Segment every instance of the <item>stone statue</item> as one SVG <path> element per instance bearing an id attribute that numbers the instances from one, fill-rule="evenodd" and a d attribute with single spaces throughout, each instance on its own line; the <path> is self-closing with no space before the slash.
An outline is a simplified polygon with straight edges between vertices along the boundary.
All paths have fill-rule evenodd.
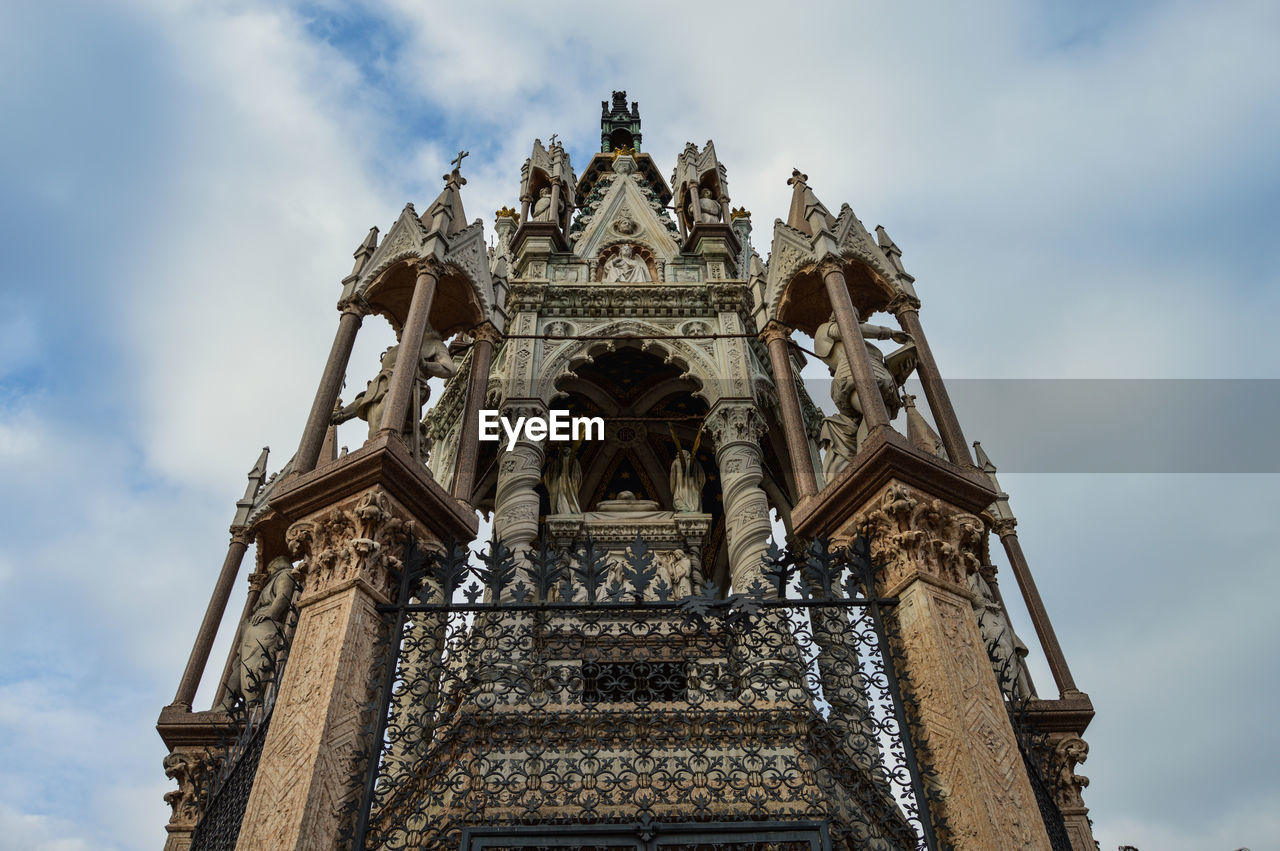
<path id="1" fill-rule="evenodd" d="M 284 629 L 297 584 L 292 574 L 292 564 L 288 558 L 280 556 L 271 561 L 267 568 L 268 577 L 251 612 L 243 625 L 239 643 L 237 661 L 233 664 L 227 692 L 219 708 L 228 711 L 241 696 L 247 707 L 261 703 L 266 687 L 274 678 L 277 654 L 285 647 Z"/>
<path id="2" fill-rule="evenodd" d="M 583 474 L 579 461 L 573 448 L 566 446 L 550 462 L 544 478 L 544 483 L 548 491 L 550 506 L 550 513 L 556 515 L 581 513 L 579 497 Z"/>
<path id="3" fill-rule="evenodd" d="M 692 450 L 683 449 L 673 430 L 669 428 L 676 447 L 676 454 L 670 469 L 669 483 L 675 512 L 701 512 L 702 491 L 706 481 L 706 474 L 696 456 L 702 433 L 700 429 L 695 439 Z"/>
<path id="4" fill-rule="evenodd" d="M 1015 633 L 1004 608 L 997 599 L 985 573 L 994 579 L 994 566 L 989 566 L 973 571 L 969 577 L 970 590 L 974 595 L 973 604 L 983 639 L 992 660 L 1002 691 L 1024 699 L 1035 697 L 1025 662 L 1029 650 Z"/>
<path id="5" fill-rule="evenodd" d="M 876 383 L 891 419 L 895 417 L 902 404 L 899 391 L 916 364 L 915 348 L 906 332 L 860 322 L 860 329 Z M 815 352 L 827 365 L 834 376 L 831 397 L 840 413 L 860 421 L 863 413 L 857 395 L 851 367 L 841 341 L 841 334 L 833 313 L 828 321 L 820 326 L 814 336 Z M 905 345 L 886 358 L 879 348 L 869 341 L 872 339 L 889 339 Z"/>
<path id="6" fill-rule="evenodd" d="M 692 198 L 686 208 L 690 224 L 703 223 L 721 223 L 721 205 L 712 198 L 712 194 L 710 188 L 703 188 L 700 192 L 700 197 L 695 202 Z"/>
<path id="7" fill-rule="evenodd" d="M 607 282 L 648 282 L 652 280 L 646 263 L 634 255 L 632 246 L 623 244 L 618 253 L 606 262 L 603 280 Z"/>
<path id="8" fill-rule="evenodd" d="M 660 550 L 655 553 L 656 574 L 655 581 L 662 580 L 671 590 L 669 599 L 678 600 L 693 594 L 692 580 L 692 560 L 681 548 L 672 550 Z"/>
<path id="9" fill-rule="evenodd" d="M 381 426 L 386 398 L 389 392 L 399 349 L 398 344 L 388 348 L 381 357 L 380 371 L 355 398 L 351 403 L 335 412 L 332 418 L 333 424 L 340 424 L 357 417 L 367 422 L 369 439 L 375 437 Z M 416 413 L 411 411 L 401 430 L 407 433 L 411 424 L 421 416 L 420 405 L 425 403 L 431 393 L 427 381 L 430 377 L 449 378 L 457 372 L 457 366 L 439 334 L 428 327 L 423 339 L 416 380 L 419 386 L 419 409 Z"/>
<path id="10" fill-rule="evenodd" d="M 563 198 L 558 199 L 557 209 L 553 211 L 551 207 L 552 199 L 552 191 L 550 187 L 545 187 L 540 190 L 539 197 L 535 203 L 531 217 L 532 221 L 558 222 L 563 215 L 565 203 Z"/>
<path id="11" fill-rule="evenodd" d="M 830 319 L 818 328 L 814 336 L 815 353 L 826 363 L 834 377 L 830 395 L 839 413 L 824 420 L 819 440 L 828 449 L 823 464 L 824 477 L 828 481 L 846 467 L 866 437 L 867 432 L 850 365 L 842 343 L 839 328 L 833 313 Z M 874 377 L 890 418 L 895 418 L 902 404 L 900 389 L 916 365 L 916 348 L 905 332 L 863 323 L 860 328 Z M 891 339 L 904 345 L 886 357 L 870 339 Z"/>

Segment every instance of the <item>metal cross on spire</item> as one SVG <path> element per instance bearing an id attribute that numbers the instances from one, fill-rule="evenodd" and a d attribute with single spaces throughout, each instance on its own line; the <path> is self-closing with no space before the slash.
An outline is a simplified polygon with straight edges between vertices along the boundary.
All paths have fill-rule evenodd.
<path id="1" fill-rule="evenodd" d="M 454 167 L 455 170 L 460 169 L 462 162 L 465 157 L 471 155 L 466 150 L 460 150 L 457 156 L 451 163 Z"/>
<path id="2" fill-rule="evenodd" d="M 553 147 L 555 145 L 558 133 L 553 133 L 550 137 L 550 143 Z"/>

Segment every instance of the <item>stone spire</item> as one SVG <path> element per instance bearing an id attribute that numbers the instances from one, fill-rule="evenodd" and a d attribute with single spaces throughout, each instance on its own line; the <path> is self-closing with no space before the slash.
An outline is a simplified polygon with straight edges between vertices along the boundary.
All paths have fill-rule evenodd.
<path id="1" fill-rule="evenodd" d="M 913 282 L 915 278 L 906 273 L 901 261 L 902 252 L 889 236 L 883 226 L 877 225 L 875 229 L 878 245 L 882 252 L 890 262 L 898 273 Z"/>
<path id="2" fill-rule="evenodd" d="M 834 230 L 836 219 L 818 199 L 807 183 L 808 176 L 793 168 L 793 173 L 787 184 L 793 186 L 793 194 L 787 220 L 788 225 L 812 237 L 820 230 Z"/>
<path id="3" fill-rule="evenodd" d="M 990 508 L 991 513 L 996 520 L 1015 520 L 1009 501 L 1009 496 L 1001 487 L 996 475 L 997 469 L 983 449 L 979 441 L 975 441 L 973 445 L 977 459 L 977 466 L 986 474 L 997 494 L 997 498 Z"/>
<path id="4" fill-rule="evenodd" d="M 439 231 L 447 237 L 454 235 L 466 227 L 467 222 L 461 197 L 461 187 L 467 184 L 467 180 L 459 174 L 462 161 L 470 153 L 461 150 L 453 162 L 454 167 L 450 173 L 443 176 L 446 185 L 440 194 L 421 217 L 423 224 L 431 231 Z"/>
<path id="5" fill-rule="evenodd" d="M 379 231 L 378 226 L 373 226 L 364 240 L 353 254 L 355 261 L 350 277 L 353 279 L 358 278 L 367 263 L 368 259 L 372 256 L 377 247 Z"/>
<path id="6" fill-rule="evenodd" d="M 248 519 L 256 498 L 266 479 L 266 472 L 269 448 L 264 446 L 256 462 L 247 475 L 247 484 L 244 497 L 236 503 L 236 513 L 232 524 L 233 528 L 245 525 Z"/>
<path id="7" fill-rule="evenodd" d="M 907 435 L 910 442 L 924 451 L 941 458 L 946 458 L 945 448 L 940 437 L 914 405 L 915 395 L 905 394 L 903 398 L 906 410 Z"/>

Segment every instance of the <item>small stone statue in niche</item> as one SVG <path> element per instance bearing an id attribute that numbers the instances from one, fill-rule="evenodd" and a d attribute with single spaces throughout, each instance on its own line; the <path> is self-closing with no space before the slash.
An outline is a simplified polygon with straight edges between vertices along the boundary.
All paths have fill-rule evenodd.
<path id="1" fill-rule="evenodd" d="M 368 438 L 373 439 L 381 428 L 386 398 L 388 394 L 400 345 L 393 345 L 382 354 L 380 371 L 355 398 L 351 403 L 335 412 L 332 418 L 333 424 L 340 424 L 357 417 L 368 422 Z M 435 330 L 428 328 L 424 337 L 420 351 L 417 380 L 419 387 L 418 401 L 419 409 L 416 413 L 411 410 L 401 430 L 404 434 L 410 431 L 410 424 L 421 416 L 421 405 L 426 403 L 430 393 L 427 381 L 431 377 L 450 378 L 457 372 L 457 366 L 443 340 Z"/>
<path id="2" fill-rule="evenodd" d="M 268 578 L 260 593 L 253 610 L 248 616 L 242 628 L 236 661 L 233 665 L 226 694 L 219 706 L 224 711 L 229 710 L 241 696 L 246 706 L 261 704 L 267 685 L 274 679 L 277 656 L 285 645 L 284 629 L 297 584 L 292 574 L 292 564 L 288 558 L 280 556 L 272 560 L 267 567 Z"/>
<path id="3" fill-rule="evenodd" d="M 563 214 L 565 206 L 565 202 L 563 198 L 558 199 L 557 209 L 553 211 L 551 206 L 552 200 L 552 191 L 550 187 L 545 187 L 540 190 L 539 197 L 535 203 L 531 217 L 532 221 L 545 222 L 558 222 Z"/>
<path id="4" fill-rule="evenodd" d="M 702 490 L 706 482 L 706 474 L 696 456 L 702 433 L 701 429 L 697 434 L 691 451 L 683 449 L 673 429 L 668 426 L 676 448 L 676 454 L 670 470 L 669 482 L 673 500 L 673 511 L 678 512 L 691 512 L 696 513 L 701 511 Z"/>
<path id="5" fill-rule="evenodd" d="M 708 188 L 702 188 L 697 199 L 691 199 L 686 208 L 690 224 L 703 223 L 718 223 L 722 220 L 720 204 L 712 198 L 712 191 Z"/>
<path id="6" fill-rule="evenodd" d="M 606 282 L 648 282 L 652 280 L 646 262 L 635 256 L 632 245 L 623 245 L 616 254 L 605 263 L 603 279 Z"/>
<path id="7" fill-rule="evenodd" d="M 543 480 L 548 492 L 551 514 L 581 514 L 579 495 L 583 474 L 574 448 L 563 446 L 557 456 L 550 461 Z"/>

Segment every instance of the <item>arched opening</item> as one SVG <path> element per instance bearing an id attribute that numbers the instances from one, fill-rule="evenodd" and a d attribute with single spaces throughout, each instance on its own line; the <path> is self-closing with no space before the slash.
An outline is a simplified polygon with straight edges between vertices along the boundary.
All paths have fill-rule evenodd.
<path id="1" fill-rule="evenodd" d="M 611 150 L 618 150 L 624 148 L 634 148 L 634 141 L 632 133 L 628 129 L 619 127 L 615 129 L 610 133 L 609 142 Z"/>

